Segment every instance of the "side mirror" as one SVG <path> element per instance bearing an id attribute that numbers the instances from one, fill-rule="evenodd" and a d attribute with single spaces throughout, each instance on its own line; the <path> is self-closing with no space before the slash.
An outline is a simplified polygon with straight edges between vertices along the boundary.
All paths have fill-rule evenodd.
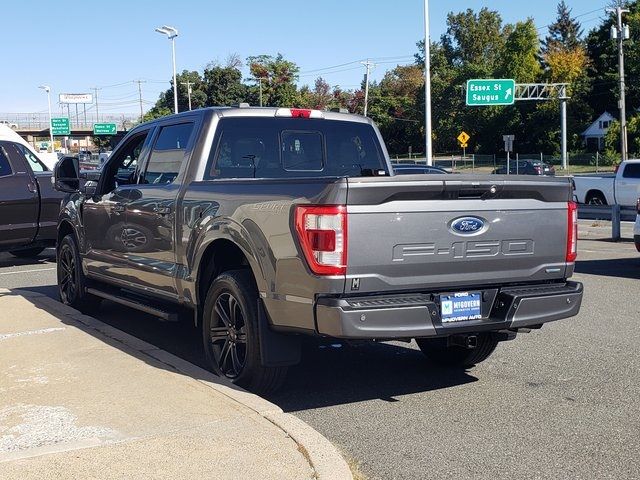
<path id="1" fill-rule="evenodd" d="M 53 180 L 53 185 L 55 189 L 62 192 L 71 193 L 78 192 L 80 184 L 79 171 L 79 160 L 75 157 L 65 157 L 57 162 L 54 167 Z"/>
<path id="2" fill-rule="evenodd" d="M 87 197 L 92 197 L 96 195 L 98 183 L 97 182 L 92 180 L 89 180 L 84 183 L 84 185 L 80 187 L 80 193 L 84 194 Z"/>

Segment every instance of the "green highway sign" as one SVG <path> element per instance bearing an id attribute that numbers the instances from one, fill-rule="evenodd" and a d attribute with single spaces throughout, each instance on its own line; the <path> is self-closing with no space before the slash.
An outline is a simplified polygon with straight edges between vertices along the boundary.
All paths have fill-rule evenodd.
<path id="1" fill-rule="evenodd" d="M 94 135 L 116 135 L 117 131 L 117 125 L 114 123 L 95 123 L 93 126 L 93 131 Z"/>
<path id="2" fill-rule="evenodd" d="M 70 135 L 70 123 L 69 118 L 65 117 L 60 117 L 56 118 L 51 118 L 51 125 L 52 135 L 57 136 L 66 136 Z"/>
<path id="3" fill-rule="evenodd" d="M 466 96 L 466 104 L 469 106 L 483 106 L 506 105 L 511 105 L 514 103 L 515 87 L 515 81 L 512 79 L 473 79 L 467 81 Z"/>

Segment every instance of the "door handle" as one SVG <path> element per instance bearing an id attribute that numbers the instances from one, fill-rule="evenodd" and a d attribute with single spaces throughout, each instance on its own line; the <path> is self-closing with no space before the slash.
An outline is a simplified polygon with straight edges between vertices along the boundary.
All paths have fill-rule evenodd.
<path id="1" fill-rule="evenodd" d="M 34 183 L 30 182 L 27 185 L 28 191 L 31 193 L 36 193 L 37 191 L 37 189 Z"/>
<path id="2" fill-rule="evenodd" d="M 171 207 L 167 206 L 156 206 L 153 208 L 153 212 L 158 214 L 161 215 L 167 215 L 171 213 Z"/>
<path id="3" fill-rule="evenodd" d="M 125 205 L 123 204 L 117 203 L 112 207 L 112 211 L 117 213 L 121 213 L 125 211 Z"/>

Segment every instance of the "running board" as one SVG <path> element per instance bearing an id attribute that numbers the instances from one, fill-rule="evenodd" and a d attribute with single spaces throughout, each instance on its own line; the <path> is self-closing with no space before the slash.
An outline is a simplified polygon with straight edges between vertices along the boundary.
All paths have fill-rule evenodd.
<path id="1" fill-rule="evenodd" d="M 178 314 L 174 312 L 170 312 L 149 306 L 132 299 L 127 298 L 118 295 L 105 292 L 105 291 L 89 287 L 86 289 L 87 293 L 100 297 L 125 306 L 141 311 L 160 318 L 163 320 L 171 322 L 175 322 L 179 320 Z"/>

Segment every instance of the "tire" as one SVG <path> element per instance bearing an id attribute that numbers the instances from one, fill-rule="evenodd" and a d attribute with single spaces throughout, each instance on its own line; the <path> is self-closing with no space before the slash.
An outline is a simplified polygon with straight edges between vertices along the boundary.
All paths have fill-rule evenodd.
<path id="1" fill-rule="evenodd" d="M 246 270 L 231 270 L 223 273 L 217 277 L 209 288 L 203 309 L 202 328 L 203 345 L 207 362 L 211 370 L 220 376 L 225 376 L 235 384 L 254 392 L 262 394 L 273 392 L 282 386 L 286 377 L 287 367 L 264 367 L 261 362 L 257 307 L 258 295 L 251 273 Z"/>
<path id="2" fill-rule="evenodd" d="M 101 302 L 100 298 L 86 293 L 86 279 L 82 270 L 81 259 L 74 235 L 66 235 L 60 243 L 57 250 L 57 276 L 59 297 L 61 302 L 83 312 L 89 312 L 98 308 Z"/>
<path id="3" fill-rule="evenodd" d="M 32 258 L 38 256 L 46 248 L 42 247 L 35 247 L 31 248 L 23 249 L 20 250 L 10 251 L 11 255 L 18 258 Z"/>
<path id="4" fill-rule="evenodd" d="M 604 196 L 601 192 L 590 192 L 587 197 L 586 199 L 586 203 L 590 205 L 604 205 L 606 206 L 608 204 L 605 197 Z"/>
<path id="5" fill-rule="evenodd" d="M 425 356 L 434 363 L 445 366 L 460 367 L 471 367 L 487 359 L 494 351 L 497 345 L 498 340 L 490 334 L 485 333 L 477 335 L 477 347 L 470 349 L 454 345 L 450 346 L 447 345 L 447 338 L 419 338 L 415 341 Z"/>

